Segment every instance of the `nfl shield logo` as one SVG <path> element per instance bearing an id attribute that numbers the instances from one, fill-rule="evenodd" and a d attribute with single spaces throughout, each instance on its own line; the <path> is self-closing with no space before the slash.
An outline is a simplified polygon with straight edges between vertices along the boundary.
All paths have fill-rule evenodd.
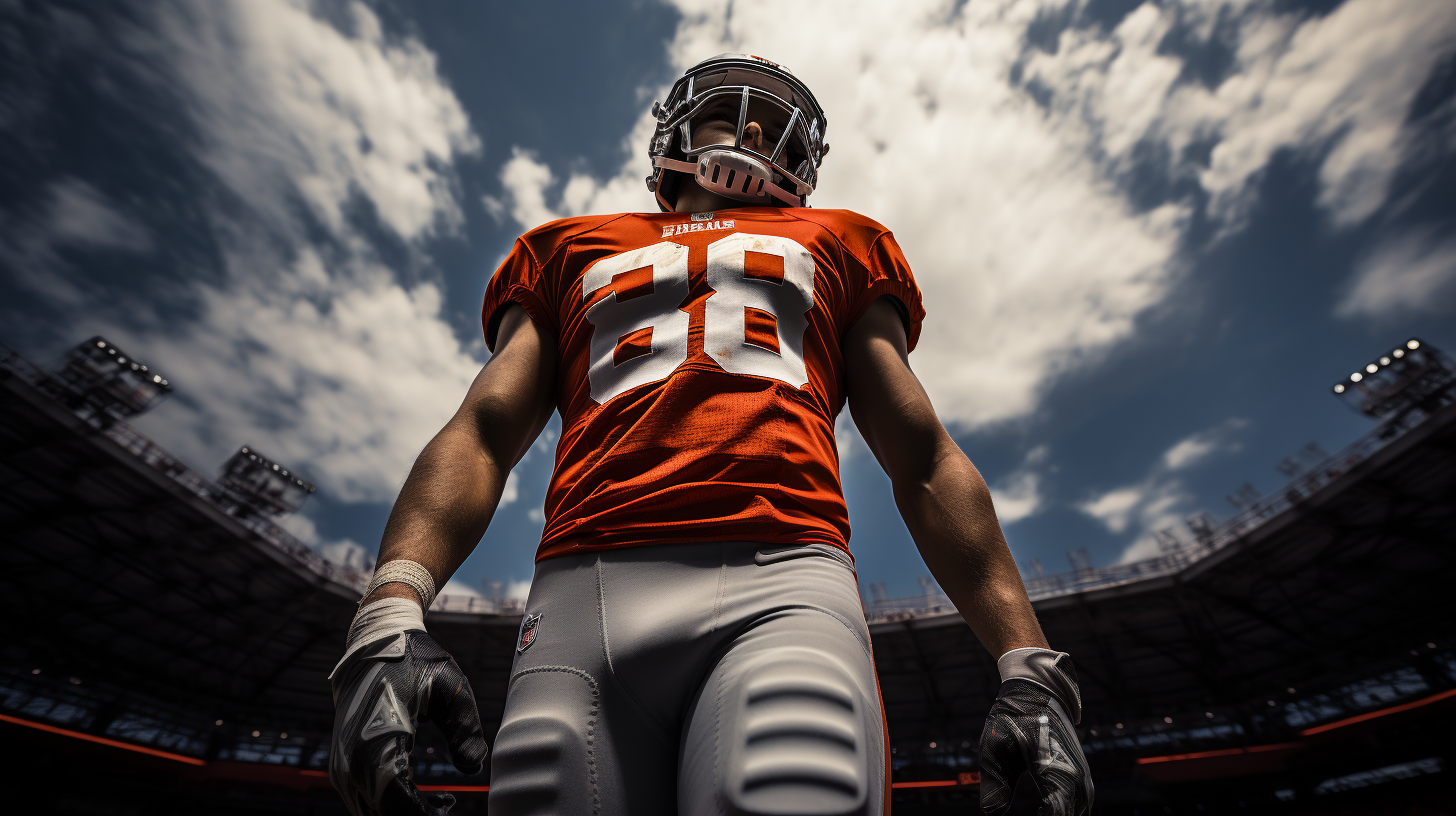
<path id="1" fill-rule="evenodd" d="M 518 653 L 523 652 L 533 644 L 536 637 L 541 616 L 539 613 L 535 615 L 525 616 L 522 621 L 517 650 Z"/>

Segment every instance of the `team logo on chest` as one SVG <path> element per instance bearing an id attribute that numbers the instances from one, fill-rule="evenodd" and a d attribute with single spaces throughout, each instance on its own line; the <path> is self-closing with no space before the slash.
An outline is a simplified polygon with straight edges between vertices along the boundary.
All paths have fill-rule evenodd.
<path id="1" fill-rule="evenodd" d="M 663 226 L 662 237 L 666 238 L 693 232 L 720 230 L 731 230 L 735 228 L 735 220 L 714 220 L 714 212 L 692 213 L 689 222 L 665 225 Z"/>
<path id="2" fill-rule="evenodd" d="M 538 633 L 541 614 L 525 616 L 522 621 L 517 648 L 518 653 L 523 652 L 531 646 L 534 642 Z"/>

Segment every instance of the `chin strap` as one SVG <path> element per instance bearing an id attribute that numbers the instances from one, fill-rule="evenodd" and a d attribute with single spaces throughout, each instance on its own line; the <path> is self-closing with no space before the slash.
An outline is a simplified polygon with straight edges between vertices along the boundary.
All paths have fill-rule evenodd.
<path id="1" fill-rule="evenodd" d="M 652 157 L 653 166 L 691 176 L 701 187 L 726 198 L 760 204 L 774 204 L 775 200 L 795 206 L 808 206 L 804 198 L 790 193 L 772 182 L 772 174 L 765 175 L 763 165 L 731 150 L 705 150 L 696 163 L 677 160 L 659 156 Z M 749 194 L 738 188 L 745 173 L 750 174 Z M 734 173 L 734 184 L 731 190 L 726 182 L 730 168 Z M 715 168 L 720 179 L 716 184 L 713 180 Z"/>

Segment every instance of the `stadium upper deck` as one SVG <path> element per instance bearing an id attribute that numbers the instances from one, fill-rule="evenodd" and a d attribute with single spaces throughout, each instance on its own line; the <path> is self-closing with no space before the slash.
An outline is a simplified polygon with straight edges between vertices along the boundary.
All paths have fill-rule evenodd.
<path id="1" fill-rule="evenodd" d="M 1387 766 L 1407 769 L 1386 774 L 1445 777 L 1448 749 L 1414 736 L 1392 750 L 1389 736 L 1407 734 L 1409 716 L 1452 718 L 1450 693 L 1456 682 L 1450 585 L 1456 524 L 1456 408 L 1445 398 L 1381 427 L 1195 545 L 1152 561 L 1031 582 L 1036 608 L 1051 642 L 1077 654 L 1088 715 L 1081 734 L 1097 771 L 1105 813 L 1196 794 L 1214 804 L 1225 791 L 1197 787 L 1200 779 L 1239 777 L 1263 801 L 1301 800 Z M 73 410 L 58 399 L 49 376 L 0 347 L 0 529 L 7 530 L 4 612 L 27 624 L 5 640 L 0 665 L 0 726 L 53 740 L 25 766 L 44 774 L 44 757 L 64 761 L 71 746 L 106 741 L 170 755 L 148 759 L 204 793 L 226 784 L 281 785 L 316 791 L 315 807 L 332 802 L 322 776 L 332 713 L 327 681 L 366 575 L 320 558 L 261 513 L 221 497 L 215 486 L 124 423 Z M 892 735 L 897 808 L 927 811 L 974 795 L 974 744 L 997 683 L 994 665 L 945 601 L 871 608 L 876 655 Z M 520 608 L 495 599 L 443 597 L 430 614 L 432 631 L 454 653 L 476 686 L 488 732 L 499 720 Z M 417 775 L 440 784 L 484 784 L 459 778 L 443 760 L 443 743 L 426 731 L 417 750 Z M 1371 722 L 1383 729 L 1381 746 L 1360 741 Z"/>

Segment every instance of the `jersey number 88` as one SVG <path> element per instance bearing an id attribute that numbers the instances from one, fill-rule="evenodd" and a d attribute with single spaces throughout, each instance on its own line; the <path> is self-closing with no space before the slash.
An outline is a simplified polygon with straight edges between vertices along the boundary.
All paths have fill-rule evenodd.
<path id="1" fill-rule="evenodd" d="M 713 291 L 705 303 L 704 350 L 726 372 L 775 379 L 798 389 L 808 382 L 802 346 L 814 297 L 814 262 L 807 248 L 786 237 L 734 233 L 707 246 L 706 281 Z M 678 308 L 689 292 L 688 247 L 666 241 L 599 260 L 584 273 L 582 288 L 584 300 L 611 286 L 614 276 L 650 267 L 653 291 L 620 302 L 614 287 L 585 314 L 592 327 L 589 376 L 592 399 L 600 405 L 632 388 L 667 378 L 687 360 L 689 315 Z M 749 341 L 750 310 L 770 315 L 777 331 L 777 351 Z M 783 281 L 748 276 L 747 252 L 776 256 L 783 261 Z M 617 363 L 617 345 L 627 336 L 637 332 L 650 333 L 651 352 Z"/>

